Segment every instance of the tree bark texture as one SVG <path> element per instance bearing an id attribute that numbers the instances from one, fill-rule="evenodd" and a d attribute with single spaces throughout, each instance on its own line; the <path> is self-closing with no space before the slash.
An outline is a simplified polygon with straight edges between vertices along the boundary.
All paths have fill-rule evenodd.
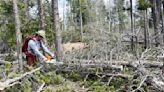
<path id="1" fill-rule="evenodd" d="M 44 15 L 43 4 L 43 0 L 36 0 L 38 1 L 38 5 L 39 15 L 39 28 L 43 30 L 45 30 L 45 26 Z"/>
<path id="2" fill-rule="evenodd" d="M 159 0 L 150 0 L 150 1 L 152 5 L 152 14 L 154 27 L 155 41 L 156 44 L 155 45 L 156 47 L 159 46 L 160 42 L 160 36 L 159 38 L 160 35 L 158 34 L 162 33 L 160 31 L 160 25 L 159 27 L 160 23 L 160 17 L 159 4 Z"/>
<path id="3" fill-rule="evenodd" d="M 82 16 L 83 18 L 82 14 L 81 3 L 81 1 L 79 2 L 80 4 L 80 27 L 81 37 L 81 41 L 83 41 L 83 20 Z"/>
<path id="4" fill-rule="evenodd" d="M 131 18 L 131 30 L 132 34 L 131 41 L 131 47 L 132 51 L 134 51 L 134 47 L 135 49 L 134 44 L 134 34 L 133 21 L 133 9 L 132 0 L 130 0 L 130 12 L 131 16 L 130 14 Z"/>
<path id="5" fill-rule="evenodd" d="M 57 58 L 60 62 L 62 53 L 62 48 L 61 41 L 62 43 L 61 35 L 61 31 L 59 23 L 59 19 L 58 4 L 58 0 L 52 0 L 52 10 L 53 24 L 54 31 L 55 41 L 56 45 L 55 43 L 56 51 Z"/>
<path id="6" fill-rule="evenodd" d="M 17 50 L 17 56 L 19 64 L 19 67 L 21 71 L 23 69 L 23 65 L 22 52 L 22 47 L 21 49 L 22 43 L 22 35 L 20 29 L 20 22 L 18 13 L 17 0 L 13 0 L 13 8 L 14 12 L 15 24 L 16 36 Z"/>
<path id="7" fill-rule="evenodd" d="M 147 14 L 147 10 L 144 10 L 144 46 L 145 44 L 144 48 L 146 49 L 149 48 L 149 38 L 147 24 L 147 19 L 148 21 Z"/>

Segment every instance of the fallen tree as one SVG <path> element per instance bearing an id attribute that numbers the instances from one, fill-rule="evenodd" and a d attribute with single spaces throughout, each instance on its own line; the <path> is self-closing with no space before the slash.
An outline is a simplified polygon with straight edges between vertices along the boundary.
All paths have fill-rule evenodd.
<path id="1" fill-rule="evenodd" d="M 27 76 L 28 75 L 30 75 L 35 72 L 41 69 L 43 66 L 41 66 L 29 72 L 27 72 L 18 77 L 11 79 L 9 79 L 3 82 L 0 82 L 0 90 L 4 90 L 6 88 L 14 85 L 20 83 L 18 82 L 17 81 Z"/>

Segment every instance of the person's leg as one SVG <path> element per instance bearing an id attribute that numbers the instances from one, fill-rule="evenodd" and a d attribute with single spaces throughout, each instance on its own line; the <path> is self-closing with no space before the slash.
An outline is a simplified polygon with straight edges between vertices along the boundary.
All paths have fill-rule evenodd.
<path id="1" fill-rule="evenodd" d="M 35 64 L 36 62 L 36 57 L 34 56 L 28 56 L 27 59 L 27 64 L 30 65 L 30 66 Z"/>

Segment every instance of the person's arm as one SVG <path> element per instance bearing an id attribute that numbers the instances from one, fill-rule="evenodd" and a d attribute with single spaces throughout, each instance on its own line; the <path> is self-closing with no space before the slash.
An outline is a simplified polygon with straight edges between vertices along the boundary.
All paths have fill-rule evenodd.
<path id="1" fill-rule="evenodd" d="M 41 40 L 41 45 L 44 51 L 53 57 L 54 57 L 54 54 L 51 52 L 50 51 L 43 43 Z"/>
<path id="2" fill-rule="evenodd" d="M 30 40 L 28 44 L 30 48 L 31 48 L 35 55 L 36 55 L 44 59 L 46 58 L 39 50 L 37 46 L 36 45 L 35 41 L 31 40 Z"/>

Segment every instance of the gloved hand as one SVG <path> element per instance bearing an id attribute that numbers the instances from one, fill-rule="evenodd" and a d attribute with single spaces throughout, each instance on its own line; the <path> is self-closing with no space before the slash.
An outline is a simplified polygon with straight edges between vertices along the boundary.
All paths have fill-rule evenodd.
<path id="1" fill-rule="evenodd" d="M 44 56 L 43 61 L 46 61 L 49 60 L 45 57 Z"/>
<path id="2" fill-rule="evenodd" d="M 51 55 L 53 59 L 55 56 L 54 54 Z"/>

